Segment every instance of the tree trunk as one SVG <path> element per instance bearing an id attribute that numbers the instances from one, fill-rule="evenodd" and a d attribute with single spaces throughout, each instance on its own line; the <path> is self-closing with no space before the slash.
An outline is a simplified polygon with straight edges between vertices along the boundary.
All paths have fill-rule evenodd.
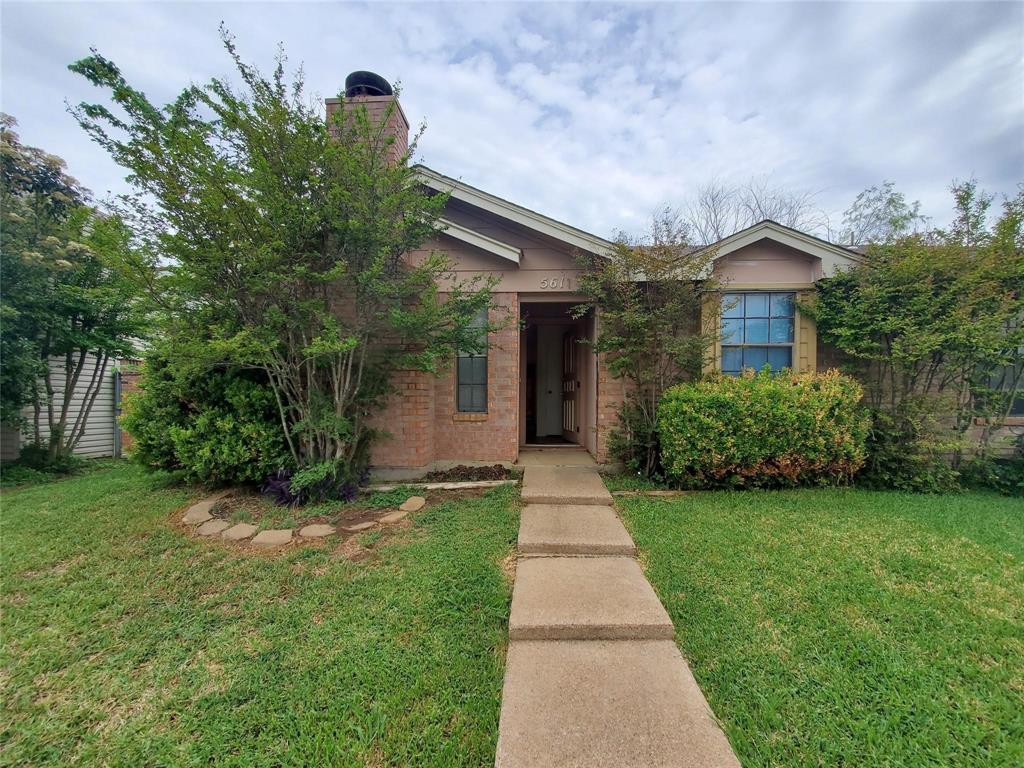
<path id="1" fill-rule="evenodd" d="M 88 419 L 98 395 L 103 385 L 103 381 L 110 358 L 109 354 L 103 354 L 101 363 L 94 367 L 93 374 L 83 396 L 83 405 L 72 428 L 71 433 L 63 448 L 65 455 L 71 455 L 84 434 Z"/>

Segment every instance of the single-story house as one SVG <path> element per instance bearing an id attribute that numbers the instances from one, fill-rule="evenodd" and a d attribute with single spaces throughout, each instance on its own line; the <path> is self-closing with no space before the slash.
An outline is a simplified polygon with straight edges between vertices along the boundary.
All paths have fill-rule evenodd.
<path id="1" fill-rule="evenodd" d="M 623 383 L 610 376 L 602 358 L 577 341 L 593 337 L 601 318 L 572 319 L 568 310 L 584 298 L 577 292 L 580 253 L 602 258 L 611 252 L 613 243 L 423 166 L 417 166 L 418 177 L 427 188 L 451 194 L 442 221 L 445 230 L 409 257 L 414 260 L 434 250 L 447 252 L 457 274 L 486 274 L 498 277 L 493 300 L 519 322 L 493 334 L 487 354 L 460 356 L 443 375 L 407 371 L 399 378 L 399 391 L 378 419 L 378 426 L 391 435 L 376 442 L 372 462 L 377 472 L 413 475 L 455 463 L 514 463 L 522 447 L 536 445 L 582 446 L 600 462 L 609 460 L 608 439 L 623 401 Z M 812 290 L 816 281 L 860 260 L 858 253 L 771 221 L 764 221 L 715 243 L 714 275 L 727 286 L 721 319 L 724 340 L 714 349 L 714 365 L 728 372 L 768 364 L 807 372 L 827 366 L 826 353 L 819 345 L 813 324 L 795 305 L 799 293 Z M 344 105 L 364 105 L 371 118 L 382 119 L 394 97 L 390 92 L 356 87 L 349 90 Z M 397 102 L 386 127 L 396 138 L 392 151 L 403 155 L 408 143 L 409 122 Z M 327 99 L 328 115 L 342 106 L 341 99 Z"/>

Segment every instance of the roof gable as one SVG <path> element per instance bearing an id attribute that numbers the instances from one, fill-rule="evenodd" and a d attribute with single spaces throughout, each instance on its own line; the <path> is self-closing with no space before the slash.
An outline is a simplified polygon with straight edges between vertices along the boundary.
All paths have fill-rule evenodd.
<path id="1" fill-rule="evenodd" d="M 764 220 L 699 250 L 715 249 L 714 261 L 765 238 L 820 259 L 823 277 L 833 276 L 837 271 L 855 266 L 863 262 L 863 257 L 857 253 L 824 240 L 770 220 Z"/>
<path id="2" fill-rule="evenodd" d="M 522 256 L 522 249 L 488 236 L 471 229 L 445 218 L 441 218 L 438 223 L 442 226 L 441 233 L 483 250 L 491 254 L 512 262 L 518 266 Z"/>
<path id="3" fill-rule="evenodd" d="M 599 255 L 605 256 L 611 253 L 614 246 L 611 242 L 495 196 L 418 164 L 415 168 L 417 179 L 430 189 L 449 194 L 455 199 L 461 201 L 582 250 Z"/>

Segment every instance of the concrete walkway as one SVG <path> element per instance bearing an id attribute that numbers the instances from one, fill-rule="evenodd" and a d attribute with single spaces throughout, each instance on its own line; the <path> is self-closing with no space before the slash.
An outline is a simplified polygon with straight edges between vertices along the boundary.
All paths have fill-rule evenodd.
<path id="1" fill-rule="evenodd" d="M 497 768 L 625 767 L 736 768 L 740 765 L 675 644 L 673 623 L 634 558 L 634 543 L 612 507 L 612 498 L 594 467 L 527 465 L 521 494 L 524 502 L 518 545 L 519 553 L 509 627 L 510 642 L 504 685 L 496 760 Z"/>

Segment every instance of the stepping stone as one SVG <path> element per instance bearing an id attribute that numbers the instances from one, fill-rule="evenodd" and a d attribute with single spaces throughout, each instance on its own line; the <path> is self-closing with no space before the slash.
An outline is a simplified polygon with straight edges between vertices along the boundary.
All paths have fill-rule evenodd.
<path id="1" fill-rule="evenodd" d="M 739 768 L 739 762 L 714 717 L 675 643 L 665 641 L 513 642 L 508 651 L 495 768 L 548 768 L 552 766 L 585 766 L 589 768 Z"/>
<path id="2" fill-rule="evenodd" d="M 388 514 L 380 518 L 379 522 L 386 524 L 393 524 L 398 522 L 405 518 L 410 512 L 399 509 L 399 510 Z"/>
<path id="3" fill-rule="evenodd" d="M 400 505 L 399 510 L 406 513 L 419 511 L 425 505 L 426 501 L 424 497 L 418 496 L 412 496 Z"/>
<path id="4" fill-rule="evenodd" d="M 509 640 L 553 640 L 672 639 L 675 632 L 670 618 L 635 560 L 627 557 L 610 556 L 606 557 L 529 557 L 518 560 L 509 624 Z"/>
<path id="5" fill-rule="evenodd" d="M 281 546 L 289 543 L 292 538 L 292 529 L 273 529 L 261 531 L 253 538 L 251 543 L 256 546 L 268 547 Z"/>
<path id="6" fill-rule="evenodd" d="M 304 527 L 299 531 L 299 535 L 306 538 L 322 538 L 336 533 L 336 527 L 326 524 L 312 524 Z"/>
<path id="7" fill-rule="evenodd" d="M 342 530 L 351 533 L 359 532 L 371 528 L 377 524 L 377 521 L 371 520 L 345 526 L 342 526 Z"/>
<path id="8" fill-rule="evenodd" d="M 188 524 L 196 524 L 203 523 L 212 519 L 211 509 L 214 504 L 204 501 L 190 507 L 182 519 L 182 522 Z"/>
<path id="9" fill-rule="evenodd" d="M 182 519 L 183 522 L 189 524 L 197 524 L 205 522 L 212 518 L 211 512 L 216 503 L 231 494 L 231 490 L 225 490 L 204 499 L 191 506 L 187 511 Z"/>
<path id="10" fill-rule="evenodd" d="M 214 519 L 205 522 L 197 528 L 196 533 L 202 536 L 209 536 L 220 533 L 226 530 L 231 525 L 226 520 Z"/>
<path id="11" fill-rule="evenodd" d="M 531 504 L 523 508 L 518 539 L 518 551 L 522 554 L 551 554 L 634 555 L 635 549 L 631 536 L 610 506 L 584 506 Z"/>
<path id="12" fill-rule="evenodd" d="M 236 541 L 248 538 L 257 532 L 257 526 L 246 523 L 239 523 L 224 531 L 221 535 L 224 539 Z"/>
<path id="13" fill-rule="evenodd" d="M 522 501 L 526 504 L 589 505 L 599 505 L 610 506 L 614 503 L 612 497 L 595 469 L 587 467 L 577 467 L 529 466 L 525 468 L 521 495 Z"/>

